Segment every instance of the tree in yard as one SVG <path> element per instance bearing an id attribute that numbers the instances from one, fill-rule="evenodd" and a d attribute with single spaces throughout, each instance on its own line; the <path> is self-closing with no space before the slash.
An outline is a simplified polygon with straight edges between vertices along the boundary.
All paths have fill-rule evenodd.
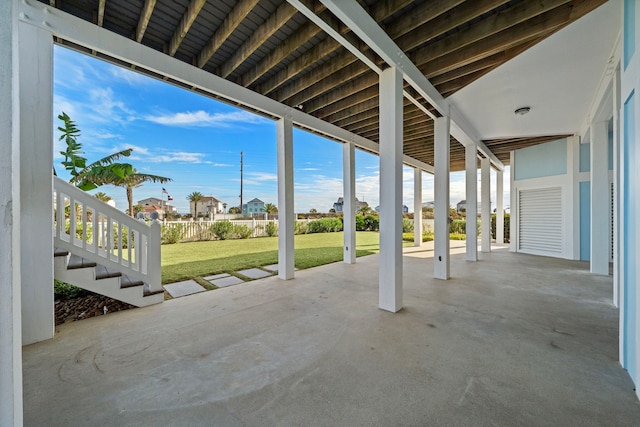
<path id="1" fill-rule="evenodd" d="M 127 163 L 117 163 L 116 161 L 123 157 L 129 157 L 132 151 L 131 148 L 114 153 L 99 160 L 87 165 L 87 159 L 83 157 L 82 144 L 77 140 L 80 136 L 80 131 L 75 124 L 75 122 L 64 112 L 57 117 L 64 123 L 58 129 L 61 133 L 59 140 L 64 140 L 66 144 L 66 150 L 59 153 L 65 157 L 62 163 L 71 176 L 70 183 L 85 191 L 91 190 L 111 181 L 118 179 L 123 179 L 126 175 L 132 171 L 133 167 Z"/>
<path id="2" fill-rule="evenodd" d="M 267 203 L 264 205 L 265 211 L 265 212 L 269 214 L 273 213 L 277 213 L 278 211 L 277 207 L 273 204 L 271 203 Z"/>
<path id="3" fill-rule="evenodd" d="M 164 183 L 171 181 L 170 178 L 155 175 L 138 173 L 136 169 L 132 168 L 130 173 L 125 174 L 124 178 L 118 178 L 103 183 L 114 185 L 120 187 L 125 188 L 128 202 L 128 211 L 130 216 L 134 217 L 135 215 L 133 200 L 133 189 L 140 186 L 145 182 Z"/>
<path id="4" fill-rule="evenodd" d="M 195 191 L 193 192 L 187 196 L 187 200 L 192 203 L 194 203 L 194 219 L 197 219 L 198 217 L 197 207 L 197 203 L 203 200 L 203 194 L 199 192 Z"/>
<path id="5" fill-rule="evenodd" d="M 318 213 L 316 212 L 318 211 L 314 208 L 311 208 L 309 211 L 309 213 L 314 214 Z"/>
<path id="6" fill-rule="evenodd" d="M 372 210 L 370 206 L 364 205 L 366 206 L 362 206 L 358 209 L 358 213 L 362 214 L 360 215 L 365 215 L 369 214 Z"/>
<path id="7" fill-rule="evenodd" d="M 105 203 L 113 199 L 105 193 L 103 192 L 96 192 L 93 196 Z"/>
<path id="8" fill-rule="evenodd" d="M 228 213 L 231 214 L 239 214 L 241 213 L 241 209 L 238 207 L 235 206 L 230 208 L 229 209 Z"/>

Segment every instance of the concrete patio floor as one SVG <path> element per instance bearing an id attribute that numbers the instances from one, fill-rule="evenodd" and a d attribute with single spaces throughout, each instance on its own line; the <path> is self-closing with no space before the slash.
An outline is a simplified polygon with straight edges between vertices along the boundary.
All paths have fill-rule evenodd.
<path id="1" fill-rule="evenodd" d="M 159 305 L 102 316 L 62 326 L 53 340 L 24 347 L 24 386 L 25 426 L 117 425 L 240 426 L 302 425 L 343 426 L 481 426 L 486 425 L 639 426 L 640 408 L 630 379 L 617 361 L 618 312 L 611 304 L 611 278 L 589 275 L 587 263 L 508 253 L 504 248 L 481 256 L 479 263 L 464 262 L 464 255 L 452 256 L 451 281 L 432 280 L 432 253 L 427 247 L 404 250 L 404 309 L 395 315 L 378 309 L 377 255 L 360 258 L 355 266 L 338 263 L 296 272 L 296 280 L 284 282 L 274 277 L 169 301 Z"/>

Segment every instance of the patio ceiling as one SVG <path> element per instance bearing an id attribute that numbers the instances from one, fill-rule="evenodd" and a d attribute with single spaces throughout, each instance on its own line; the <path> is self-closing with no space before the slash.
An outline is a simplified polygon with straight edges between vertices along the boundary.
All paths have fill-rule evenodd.
<path id="1" fill-rule="evenodd" d="M 73 15 L 169 55 L 378 143 L 378 73 L 372 69 L 285 0 L 40 0 Z M 386 1 L 362 0 L 361 4 L 445 98 L 451 95 L 605 3 L 607 0 L 484 0 Z M 405 97 L 404 114 L 404 154 L 428 164 L 433 164 L 433 120 Z M 386 67 L 385 62 L 317 0 L 302 0 L 326 25 L 344 37 L 381 69 Z M 543 142 L 558 136 L 537 136 L 533 138 L 524 137 L 484 142 L 504 164 L 509 164 L 509 151 Z M 451 170 L 464 170 L 464 147 L 452 138 L 451 149 Z M 435 111 L 419 94 L 407 86 L 405 90 L 424 106 Z M 104 53 L 89 51 L 89 53 L 105 58 Z"/>

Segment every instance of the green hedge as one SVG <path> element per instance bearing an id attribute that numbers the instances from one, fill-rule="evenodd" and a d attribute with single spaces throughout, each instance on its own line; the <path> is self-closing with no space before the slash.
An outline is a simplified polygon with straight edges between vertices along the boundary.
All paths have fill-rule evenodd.
<path id="1" fill-rule="evenodd" d="M 510 243 L 510 214 L 504 214 L 504 241 L 508 243 L 509 241 Z M 496 214 L 492 214 L 491 219 L 491 235 L 494 240 L 496 237 Z"/>

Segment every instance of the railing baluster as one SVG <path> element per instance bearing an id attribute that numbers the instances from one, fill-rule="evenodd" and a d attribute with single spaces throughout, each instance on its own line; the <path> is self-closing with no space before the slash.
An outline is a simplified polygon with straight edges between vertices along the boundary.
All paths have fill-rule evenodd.
<path id="1" fill-rule="evenodd" d="M 81 205 L 82 213 L 82 245 L 83 249 L 87 249 L 88 232 L 87 225 L 87 213 L 86 206 L 83 202 Z"/>

